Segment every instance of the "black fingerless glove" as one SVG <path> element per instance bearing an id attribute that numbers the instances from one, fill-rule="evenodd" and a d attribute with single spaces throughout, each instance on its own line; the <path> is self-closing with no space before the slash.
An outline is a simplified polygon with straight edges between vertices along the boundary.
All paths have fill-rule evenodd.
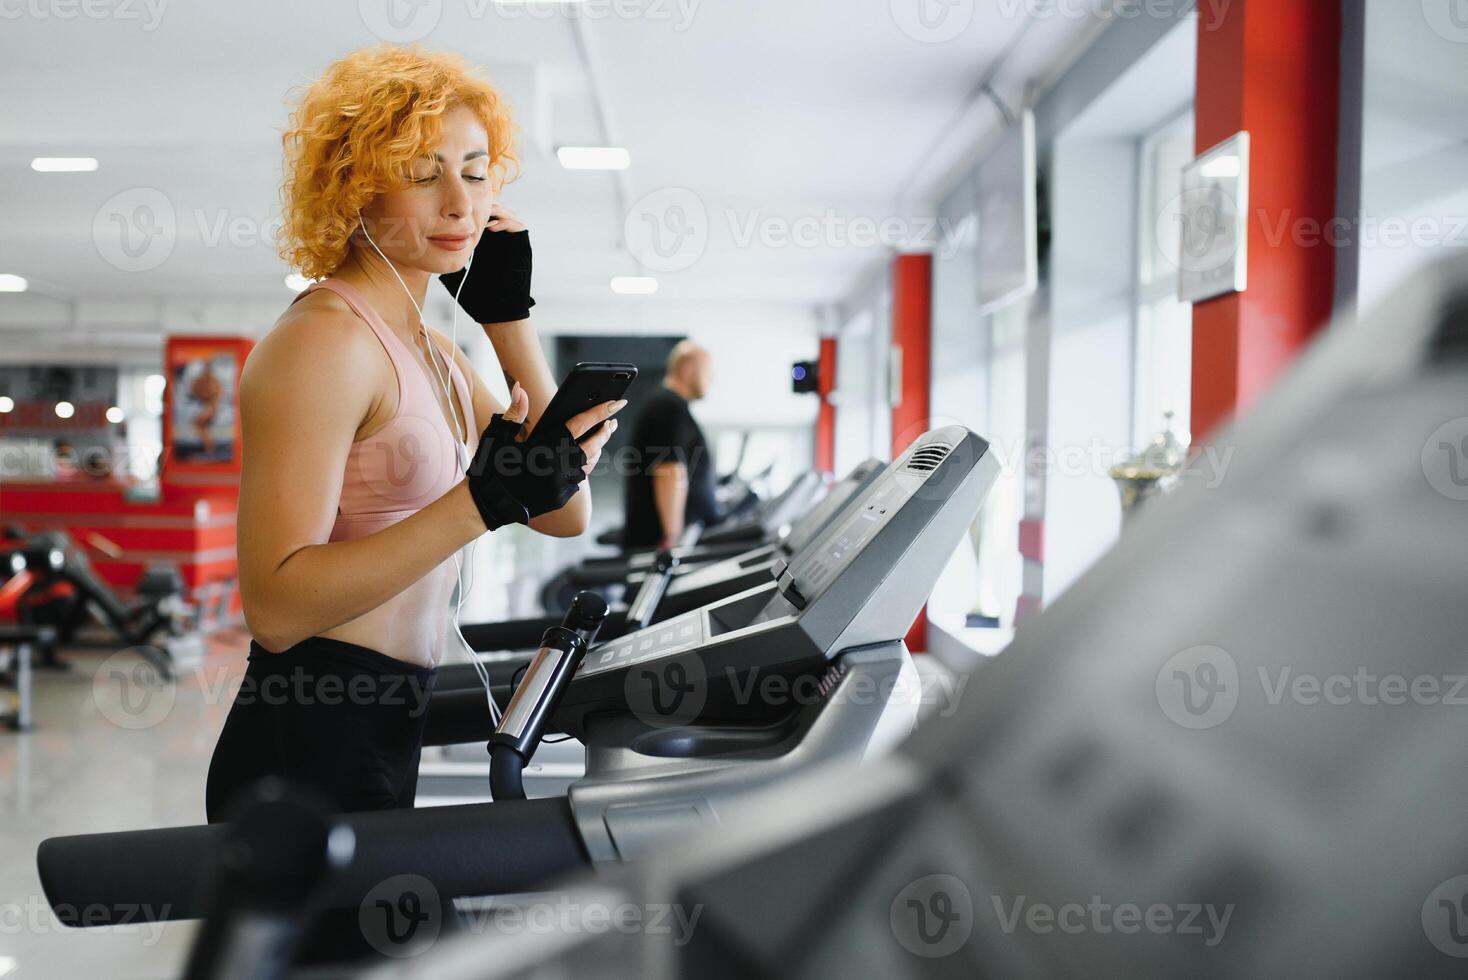
<path id="1" fill-rule="evenodd" d="M 491 531 L 509 523 L 527 523 L 530 519 L 565 506 L 585 479 L 586 455 L 565 425 L 548 423 L 538 426 L 523 443 L 514 439 L 521 426 L 495 414 L 485 429 L 467 474 L 470 492 L 487 527 Z"/>
<path id="2" fill-rule="evenodd" d="M 518 424 L 506 421 L 501 413 L 492 416 L 489 424 L 483 432 L 475 454 L 466 473 L 471 496 L 488 530 L 493 531 L 504 525 L 513 523 L 526 524 L 530 518 L 528 511 L 509 491 L 499 478 L 493 467 L 497 446 L 503 443 L 512 443 L 520 428 Z"/>
<path id="3" fill-rule="evenodd" d="M 530 308 L 536 304 L 530 293 L 532 266 L 532 253 L 528 230 L 510 232 L 485 230 L 481 235 L 468 268 L 469 281 L 463 283 L 466 273 L 464 269 L 440 276 L 440 280 L 470 317 L 478 324 L 510 322 L 528 318 Z"/>

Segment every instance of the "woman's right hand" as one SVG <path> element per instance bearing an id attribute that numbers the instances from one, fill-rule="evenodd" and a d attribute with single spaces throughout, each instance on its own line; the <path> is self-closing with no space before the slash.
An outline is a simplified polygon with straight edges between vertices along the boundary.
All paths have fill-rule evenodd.
<path id="1" fill-rule="evenodd" d="M 628 404 L 627 399 L 603 403 L 572 417 L 567 423 L 567 428 L 584 453 L 587 461 L 583 468 L 584 475 L 589 476 L 599 461 L 606 443 L 617 429 L 618 421 L 613 416 Z M 587 435 L 595 427 L 595 432 Z"/>
<path id="2" fill-rule="evenodd" d="M 469 490 L 489 531 L 509 523 L 528 523 L 531 518 L 563 508 L 591 472 L 616 424 L 612 418 L 627 402 L 607 402 L 572 417 L 566 424 L 542 423 L 526 436 L 523 425 L 528 413 L 528 398 L 518 382 L 511 391 L 511 403 L 506 412 L 492 417 L 468 470 Z M 604 420 L 607 424 L 587 437 L 587 432 Z"/>

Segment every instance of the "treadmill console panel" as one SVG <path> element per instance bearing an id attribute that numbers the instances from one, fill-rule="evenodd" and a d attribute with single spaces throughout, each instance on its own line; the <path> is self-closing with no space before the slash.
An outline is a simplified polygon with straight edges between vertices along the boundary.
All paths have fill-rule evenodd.
<path id="1" fill-rule="evenodd" d="M 827 532 L 816 544 L 795 558 L 780 575 L 781 592 L 796 608 L 803 608 L 818 597 L 840 572 L 891 520 L 922 482 L 912 477 L 901 479 L 898 471 L 892 470 L 882 476 L 860 503 L 860 506 Z"/>
<path id="2" fill-rule="evenodd" d="M 795 556 L 774 563 L 775 580 L 591 649 L 576 676 L 587 685 L 572 684 L 567 705 L 615 700 L 619 695 L 613 675 L 653 661 L 671 661 L 696 651 L 712 672 L 715 664 L 746 669 L 772 669 L 833 656 L 837 651 L 824 649 L 799 623 L 913 499 L 931 496 L 934 508 L 945 504 L 956 483 L 943 476 L 942 485 L 929 486 L 929 482 L 945 473 L 944 461 L 964 439 L 978 439 L 956 425 L 928 433 L 870 483 L 815 540 Z M 874 550 L 864 561 L 887 568 L 900 559 L 928 522 L 925 508 L 923 514 L 891 542 L 891 554 Z M 960 478 L 976 464 L 966 461 L 954 469 Z M 823 624 L 834 617 L 821 613 Z"/>
<path id="3" fill-rule="evenodd" d="M 600 645 L 587 653 L 577 676 L 588 675 L 677 654 L 701 645 L 707 639 L 703 610 L 696 610 L 683 615 L 632 633 Z"/>

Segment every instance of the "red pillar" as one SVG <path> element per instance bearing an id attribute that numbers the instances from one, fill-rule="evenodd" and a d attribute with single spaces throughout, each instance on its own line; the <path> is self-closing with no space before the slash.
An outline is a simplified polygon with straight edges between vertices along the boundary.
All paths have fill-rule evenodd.
<path id="1" fill-rule="evenodd" d="M 1236 412 L 1248 407 L 1277 377 L 1332 315 L 1335 257 L 1327 231 L 1335 217 L 1341 24 L 1340 5 L 1332 0 L 1232 0 L 1222 17 L 1199 17 L 1195 141 L 1200 154 L 1243 129 L 1251 133 L 1248 289 L 1194 306 L 1191 431 L 1200 443 Z"/>
<path id="2" fill-rule="evenodd" d="M 930 422 L 930 375 L 932 284 L 932 257 L 925 254 L 898 255 L 893 264 L 892 313 L 892 344 L 901 351 L 900 402 L 893 408 L 891 421 L 892 443 L 891 455 L 894 460 L 916 438 L 928 429 Z M 925 651 L 927 646 L 926 607 L 919 613 L 906 638 L 909 651 Z"/>
<path id="3" fill-rule="evenodd" d="M 836 416 L 835 407 L 829 399 L 835 388 L 837 364 L 836 347 L 836 337 L 823 337 L 820 341 L 818 376 L 818 395 L 820 404 L 815 437 L 815 468 L 822 473 L 833 474 L 835 466 L 835 428 Z"/>

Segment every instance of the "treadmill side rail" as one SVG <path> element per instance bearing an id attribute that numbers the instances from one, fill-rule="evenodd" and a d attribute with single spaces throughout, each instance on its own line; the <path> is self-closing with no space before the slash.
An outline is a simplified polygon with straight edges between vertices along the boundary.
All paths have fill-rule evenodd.
<path id="1" fill-rule="evenodd" d="M 588 755 L 588 776 L 572 785 L 567 796 L 589 857 L 596 862 L 636 859 L 667 845 L 669 832 L 695 829 L 718 819 L 721 808 L 766 788 L 782 784 L 824 765 L 857 766 L 865 758 L 886 752 L 910 732 L 917 719 L 920 687 L 910 655 L 901 640 L 840 654 L 822 686 L 824 693 L 797 711 L 798 718 L 775 744 L 672 758 L 639 753 L 636 744 L 597 748 Z"/>

